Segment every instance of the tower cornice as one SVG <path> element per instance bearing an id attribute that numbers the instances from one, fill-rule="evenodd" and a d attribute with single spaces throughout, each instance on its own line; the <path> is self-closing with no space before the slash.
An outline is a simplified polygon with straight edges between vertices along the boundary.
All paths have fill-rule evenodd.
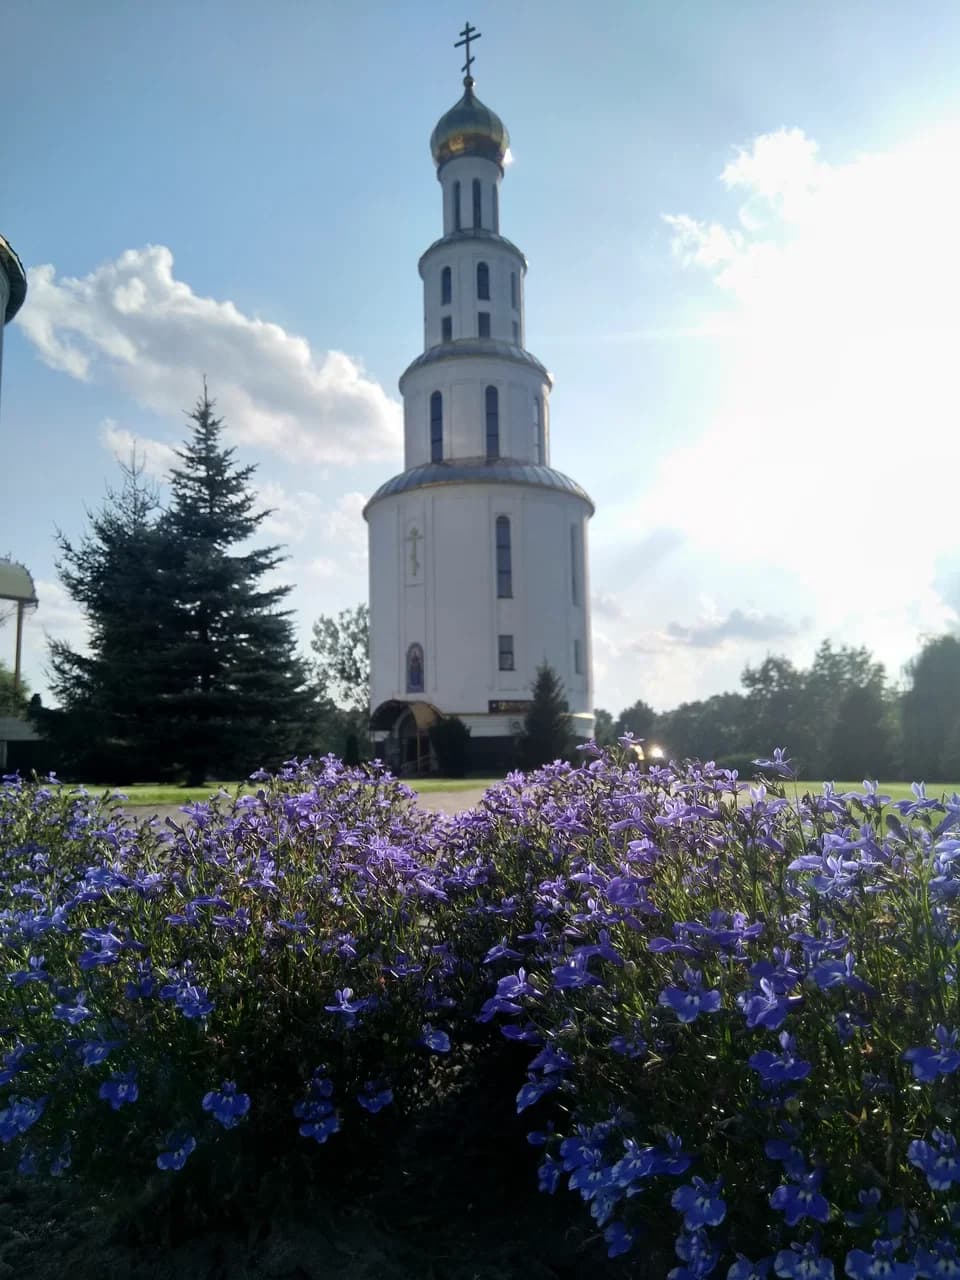
<path id="1" fill-rule="evenodd" d="M 425 263 L 435 253 L 454 246 L 476 241 L 480 241 L 486 244 L 493 244 L 514 254 L 519 261 L 525 274 L 528 267 L 527 257 L 513 242 L 499 234 L 483 228 L 468 228 L 452 232 L 435 241 L 424 251 L 418 262 L 418 270 L 422 279 Z"/>
<path id="2" fill-rule="evenodd" d="M 430 348 L 414 359 L 399 379 L 399 391 L 403 394 L 406 378 L 416 370 L 430 365 L 458 359 L 501 359 L 535 370 L 547 385 L 552 388 L 554 379 L 544 365 L 535 357 L 523 348 L 495 339 L 466 338 L 439 344 Z"/>
<path id="3" fill-rule="evenodd" d="M 367 502 L 363 510 L 364 519 L 374 505 L 385 498 L 412 491 L 446 485 L 493 484 L 514 484 L 533 488 L 546 489 L 576 497 L 586 504 L 592 517 L 595 510 L 592 500 L 582 487 L 565 474 L 550 467 L 508 457 L 493 458 L 467 458 L 437 463 L 425 463 L 398 474 L 379 487 Z"/>

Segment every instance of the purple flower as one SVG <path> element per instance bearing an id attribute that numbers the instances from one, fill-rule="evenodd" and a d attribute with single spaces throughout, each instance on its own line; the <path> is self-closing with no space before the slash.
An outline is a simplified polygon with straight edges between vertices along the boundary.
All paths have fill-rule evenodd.
<path id="1" fill-rule="evenodd" d="M 82 1021 L 95 1015 L 85 1006 L 85 997 L 83 993 L 79 993 L 76 997 L 73 1004 L 69 1005 L 63 1003 L 55 1005 L 53 1011 L 53 1017 L 58 1020 L 64 1021 L 72 1025 L 77 1025 Z"/>
<path id="2" fill-rule="evenodd" d="M 20 988 L 31 982 L 49 982 L 49 975 L 45 968 L 45 959 L 44 955 L 30 956 L 27 970 L 14 972 L 9 975 L 9 980 L 15 988 Z"/>
<path id="3" fill-rule="evenodd" d="M 811 1071 L 811 1063 L 796 1058 L 796 1045 L 793 1037 L 788 1032 L 781 1032 L 779 1039 L 783 1052 L 779 1056 L 768 1050 L 756 1051 L 749 1059 L 749 1065 L 761 1075 L 761 1082 L 764 1088 L 773 1089 L 804 1079 Z"/>
<path id="4" fill-rule="evenodd" d="M 482 963 L 487 964 L 491 964 L 500 959 L 508 958 L 512 959 L 521 958 L 521 953 L 509 947 L 505 936 L 500 942 L 489 950 L 484 957 Z"/>
<path id="5" fill-rule="evenodd" d="M 795 774 L 791 760 L 785 756 L 785 748 L 774 748 L 772 758 L 764 758 L 752 760 L 751 763 L 759 768 L 776 773 L 779 777 L 793 778 Z"/>
<path id="6" fill-rule="evenodd" d="M 27 1132 L 40 1117 L 45 1109 L 47 1098 L 43 1096 L 35 1100 L 25 1097 L 11 1096 L 8 1100 L 8 1106 L 0 1112 L 0 1143 L 7 1145 L 17 1137 Z"/>
<path id="7" fill-rule="evenodd" d="M 959 1033 L 955 1030 L 949 1031 L 941 1024 L 936 1027 L 935 1032 L 938 1048 L 934 1049 L 926 1047 L 912 1048 L 905 1051 L 902 1056 L 904 1060 L 911 1063 L 914 1076 L 917 1080 L 927 1083 L 935 1082 L 940 1076 L 950 1075 L 960 1067 L 960 1053 L 956 1048 Z"/>
<path id="8" fill-rule="evenodd" d="M 528 1083 L 521 1087 L 517 1095 L 516 1108 L 518 1114 L 533 1105 L 545 1095 L 558 1087 L 558 1080 L 547 1077 L 539 1079 L 531 1076 Z"/>
<path id="9" fill-rule="evenodd" d="M 711 1274 L 715 1267 L 719 1258 L 719 1252 L 713 1248 L 705 1232 L 699 1229 L 679 1236 L 675 1241 L 675 1250 L 677 1256 L 687 1265 L 675 1268 L 668 1274 L 668 1280 L 698 1280 Z"/>
<path id="10" fill-rule="evenodd" d="M 957 1151 L 957 1142 L 953 1136 L 935 1127 L 932 1134 L 935 1146 L 921 1140 L 912 1141 L 909 1145 L 907 1155 L 911 1163 L 922 1171 L 926 1177 L 929 1185 L 933 1190 L 948 1190 L 954 1182 L 960 1182 L 960 1155 Z"/>
<path id="11" fill-rule="evenodd" d="M 894 1258 L 894 1244 L 887 1239 L 874 1242 L 873 1252 L 869 1254 L 862 1250 L 855 1249 L 848 1252 L 845 1263 L 845 1273 L 854 1280 L 915 1280 L 918 1274 L 917 1267 L 914 1263 L 897 1262 Z"/>
<path id="12" fill-rule="evenodd" d="M 614 1258 L 627 1252 L 633 1247 L 636 1238 L 635 1232 L 625 1227 L 623 1223 L 618 1221 L 610 1224 L 605 1228 L 604 1238 L 608 1246 L 608 1258 Z"/>
<path id="13" fill-rule="evenodd" d="M 182 1169 L 188 1157 L 196 1148 L 196 1139 L 190 1135 L 185 1137 L 178 1137 L 171 1140 L 175 1144 L 172 1149 L 161 1152 L 156 1159 L 156 1164 L 159 1169 L 167 1171 L 178 1171 Z"/>
<path id="14" fill-rule="evenodd" d="M 107 1058 L 112 1050 L 121 1046 L 122 1041 L 114 1040 L 110 1041 L 85 1041 L 79 1046 L 77 1051 L 81 1057 L 84 1068 L 102 1064 Z"/>
<path id="15" fill-rule="evenodd" d="M 773 1257 L 764 1257 L 754 1262 L 738 1253 L 738 1261 L 732 1264 L 727 1273 L 726 1280 L 765 1280 L 769 1275 L 773 1261 Z"/>
<path id="16" fill-rule="evenodd" d="M 804 1218 L 809 1218 L 826 1223 L 829 1218 L 829 1203 L 819 1191 L 819 1187 L 822 1177 L 820 1171 L 814 1171 L 792 1183 L 780 1185 L 770 1196 L 770 1206 L 782 1213 L 788 1226 L 794 1226 Z"/>
<path id="17" fill-rule="evenodd" d="M 553 985 L 555 989 L 563 990 L 570 989 L 577 989 L 592 985 L 600 985 L 600 980 L 588 972 L 587 968 L 588 956 L 575 954 L 562 964 L 552 969 Z"/>
<path id="18" fill-rule="evenodd" d="M 686 1231 L 693 1232 L 703 1227 L 720 1225 L 726 1215 L 726 1203 L 719 1195 L 722 1185 L 722 1180 L 711 1184 L 698 1177 L 694 1177 L 692 1183 L 675 1189 L 671 1199 L 672 1207 L 684 1215 L 684 1227 Z"/>
<path id="19" fill-rule="evenodd" d="M 805 1245 L 793 1244 L 789 1250 L 780 1251 L 776 1256 L 774 1265 L 777 1276 L 792 1280 L 835 1280 L 835 1270 L 832 1262 L 820 1255 L 817 1245 L 811 1242 Z"/>
<path id="20" fill-rule="evenodd" d="M 875 994 L 874 988 L 854 974 L 855 958 L 852 952 L 848 952 L 843 961 L 825 960 L 815 965 L 811 975 L 814 982 L 822 990 L 827 990 L 842 986 L 867 994 Z"/>
<path id="21" fill-rule="evenodd" d="M 919 1251 L 917 1260 L 922 1269 L 920 1274 L 936 1277 L 936 1280 L 960 1280 L 960 1256 L 956 1245 L 952 1240 L 942 1239 L 935 1243 L 932 1249 L 923 1249 Z"/>
<path id="22" fill-rule="evenodd" d="M 248 1113 L 250 1106 L 250 1099 L 248 1095 L 237 1092 L 237 1087 L 234 1081 L 224 1081 L 219 1091 L 210 1091 L 205 1094 L 201 1104 L 204 1111 L 211 1113 L 221 1126 L 228 1130 L 235 1127 L 239 1120 Z"/>
<path id="23" fill-rule="evenodd" d="M 115 1111 L 125 1104 L 131 1104 L 137 1100 L 139 1092 L 134 1073 L 132 1071 L 115 1075 L 101 1084 L 98 1095 L 103 1100 L 107 1101 Z"/>
<path id="24" fill-rule="evenodd" d="M 553 1156 L 547 1155 L 544 1160 L 538 1167 L 538 1190 L 550 1194 L 554 1194 L 559 1185 L 562 1173 L 562 1166 Z"/>
<path id="25" fill-rule="evenodd" d="M 357 1094 L 357 1100 L 361 1106 L 371 1114 L 375 1114 L 393 1102 L 393 1091 L 388 1087 L 367 1080 L 364 1091 Z"/>
<path id="26" fill-rule="evenodd" d="M 745 1016 L 747 1028 L 753 1029 L 759 1026 L 771 1030 L 778 1030 L 786 1019 L 794 1001 L 778 994 L 772 982 L 764 977 L 759 983 L 760 990 L 740 995 L 737 1001 Z"/>
<path id="27" fill-rule="evenodd" d="M 325 1143 L 329 1138 L 340 1129 L 339 1115 L 331 1109 L 328 1115 L 316 1121 L 309 1120 L 299 1126 L 299 1132 L 301 1136 L 314 1139 L 319 1145 Z"/>
<path id="28" fill-rule="evenodd" d="M 426 1024 L 423 1028 L 418 1044 L 438 1053 L 446 1053 L 451 1051 L 451 1042 L 448 1033 L 442 1030 L 434 1029 L 430 1024 Z"/>
<path id="29" fill-rule="evenodd" d="M 706 991 L 703 986 L 702 973 L 685 968 L 683 978 L 687 985 L 686 989 L 673 985 L 666 987 L 659 995 L 659 1004 L 672 1008 L 680 1022 L 687 1024 L 696 1020 L 700 1013 L 710 1014 L 718 1012 L 721 1006 L 721 996 L 719 990 Z"/>

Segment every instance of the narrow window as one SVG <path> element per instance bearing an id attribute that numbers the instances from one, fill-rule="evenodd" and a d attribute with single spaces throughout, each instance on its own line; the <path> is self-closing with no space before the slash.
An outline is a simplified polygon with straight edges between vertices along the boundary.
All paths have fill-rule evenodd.
<path id="1" fill-rule="evenodd" d="M 486 452 L 487 458 L 498 458 L 500 453 L 499 442 L 499 398 L 498 389 L 494 386 L 488 386 L 485 391 Z"/>
<path id="2" fill-rule="evenodd" d="M 571 574 L 571 597 L 573 605 L 579 605 L 580 601 L 579 578 L 579 563 L 577 525 L 570 525 L 570 552 Z"/>
<path id="3" fill-rule="evenodd" d="M 422 645 L 412 643 L 407 650 L 406 669 L 406 686 L 407 692 L 424 692 L 424 657 Z"/>
<path id="4" fill-rule="evenodd" d="M 498 635 L 498 666 L 500 671 L 513 671 L 515 668 L 514 655 L 514 639 L 513 635 Z"/>
<path id="5" fill-rule="evenodd" d="M 480 300 L 490 300 L 490 277 L 488 264 L 484 262 L 477 263 L 476 275 L 477 298 Z"/>
<path id="6" fill-rule="evenodd" d="M 458 179 L 453 185 L 454 224 L 454 229 L 457 231 L 461 230 L 461 184 Z"/>
<path id="7" fill-rule="evenodd" d="M 441 462 L 443 458 L 443 416 L 442 395 L 438 390 L 431 394 L 430 405 L 430 438 L 431 462 Z"/>
<path id="8" fill-rule="evenodd" d="M 518 309 L 518 278 L 517 274 L 514 270 L 510 275 L 511 305 L 514 310 Z"/>
<path id="9" fill-rule="evenodd" d="M 441 335 L 443 343 L 452 341 L 452 319 L 450 315 L 442 317 L 441 326 L 442 331 Z"/>
<path id="10" fill-rule="evenodd" d="M 493 231 L 499 235 L 499 196 L 497 183 L 492 183 Z"/>
<path id="11" fill-rule="evenodd" d="M 579 638 L 574 638 L 574 673 L 579 675 L 583 674 L 582 647 L 581 642 Z"/>
<path id="12" fill-rule="evenodd" d="M 472 186 L 473 220 L 473 228 L 480 228 L 482 225 L 481 208 L 482 208 L 481 197 L 482 188 L 480 179 L 474 178 Z"/>
<path id="13" fill-rule="evenodd" d="M 441 305 L 447 305 L 451 303 L 452 297 L 452 272 L 450 266 L 445 266 L 442 271 L 441 278 Z"/>
<path id="14" fill-rule="evenodd" d="M 509 598 L 513 595 L 512 586 L 511 526 L 509 518 L 505 516 L 498 516 L 496 522 L 496 556 L 497 578 L 497 598 Z"/>
<path id="15" fill-rule="evenodd" d="M 490 338 L 491 334 L 490 316 L 490 312 L 478 312 L 478 336 L 482 338 Z"/>
<path id="16" fill-rule="evenodd" d="M 535 394 L 533 402 L 533 452 L 534 460 L 538 463 L 543 463 L 543 440 L 541 406 L 541 397 Z"/>
<path id="17" fill-rule="evenodd" d="M 514 345 L 519 346 L 520 342 L 519 323 L 516 321 L 512 321 L 512 333 Z"/>

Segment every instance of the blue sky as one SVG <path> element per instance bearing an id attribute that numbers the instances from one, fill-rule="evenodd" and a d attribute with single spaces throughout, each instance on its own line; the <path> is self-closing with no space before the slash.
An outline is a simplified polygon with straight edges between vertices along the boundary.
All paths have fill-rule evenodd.
<path id="1" fill-rule="evenodd" d="M 843 0 L 638 3 L 475 2 L 477 94 L 507 121 L 513 145 L 501 202 L 503 231 L 528 254 L 527 346 L 553 370 L 552 463 L 585 485 L 598 506 L 591 530 L 596 702 L 615 711 L 642 696 L 659 709 L 736 686 L 743 666 L 779 651 L 805 664 L 822 638 L 869 645 L 895 678 L 923 635 L 957 627 L 960 617 L 960 530 L 955 517 L 960 268 L 960 8 L 952 3 Z M 291 551 L 285 570 L 305 644 L 313 619 L 366 597 L 364 497 L 401 466 L 397 378 L 422 345 L 418 256 L 440 232 L 440 203 L 427 143 L 434 123 L 461 93 L 456 36 L 466 16 L 447 5 L 224 0 L 156 5 L 15 0 L 4 15 L 6 114 L 0 225 L 31 274 L 27 303 L 4 337 L 0 551 L 26 563 L 39 583 L 41 606 L 26 628 L 25 674 L 42 691 L 46 633 L 82 642 L 83 624 L 56 581 L 54 529 L 77 538 L 135 438 L 159 475 L 206 375 L 243 460 L 256 462 L 265 503 L 277 509 L 266 532 Z M 0 630 L 3 657 L 12 659 L 12 628 Z"/>

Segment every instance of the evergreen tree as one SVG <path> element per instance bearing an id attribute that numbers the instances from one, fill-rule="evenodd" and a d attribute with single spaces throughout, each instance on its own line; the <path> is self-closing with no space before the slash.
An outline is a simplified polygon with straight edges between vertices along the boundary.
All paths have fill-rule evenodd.
<path id="1" fill-rule="evenodd" d="M 29 697 L 29 690 L 22 677 L 17 691 L 14 690 L 14 672 L 0 659 L 0 716 L 7 716 L 21 718 L 26 715 Z"/>
<path id="2" fill-rule="evenodd" d="M 58 576 L 70 596 L 82 609 L 90 632 L 87 652 L 76 651 L 63 641 L 50 641 L 51 685 L 61 709 L 38 711 L 38 727 L 51 740 L 62 772 L 69 776 L 116 783 L 164 776 L 162 754 L 164 701 L 168 677 L 162 655 L 170 636 L 171 578 L 165 567 L 171 552 L 157 522 L 158 502 L 155 490 L 145 482 L 142 464 L 134 457 L 122 468 L 123 482 L 119 491 L 109 490 L 101 512 L 89 516 L 90 529 L 77 544 L 58 532 Z"/>
<path id="3" fill-rule="evenodd" d="M 960 638 L 946 634 L 926 641 L 921 651 L 906 668 L 911 685 L 902 698 L 904 748 L 904 768 L 909 779 L 935 781 L 945 766 L 951 763 L 952 734 L 960 718 Z"/>
<path id="4" fill-rule="evenodd" d="M 159 523 L 174 553 L 169 568 L 176 578 L 175 636 L 167 656 L 170 690 L 167 720 L 168 748 L 185 768 L 188 783 L 201 784 L 214 770 L 227 777 L 262 764 L 275 765 L 287 756 L 314 748 L 321 705 L 302 660 L 297 656 L 290 612 L 277 608 L 291 590 L 288 586 L 271 586 L 263 581 L 284 559 L 276 546 L 251 549 L 248 544 L 268 512 L 255 512 L 256 499 L 249 485 L 256 468 L 236 465 L 233 450 L 222 445 L 222 420 L 215 416 L 205 385 L 203 395 L 190 417 L 194 425 L 192 437 L 177 454 L 181 465 L 171 472 L 171 504 Z"/>
<path id="5" fill-rule="evenodd" d="M 545 660 L 538 668 L 532 688 L 532 702 L 525 718 L 524 731 L 520 741 L 520 754 L 523 768 L 532 769 L 566 756 L 572 745 L 572 724 L 562 682 L 552 667 Z"/>

